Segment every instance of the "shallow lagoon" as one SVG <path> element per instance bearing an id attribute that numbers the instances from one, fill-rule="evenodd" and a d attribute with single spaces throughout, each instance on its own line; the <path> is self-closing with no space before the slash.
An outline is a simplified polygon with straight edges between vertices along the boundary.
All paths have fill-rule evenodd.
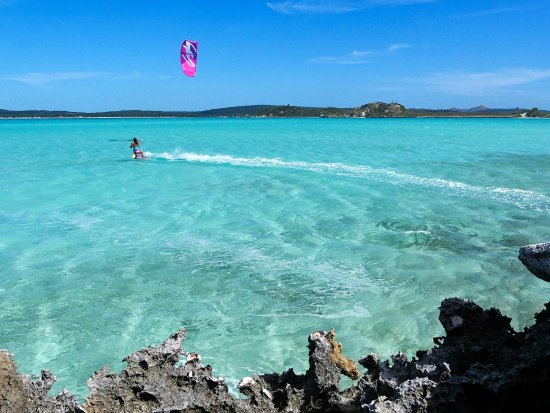
<path id="1" fill-rule="evenodd" d="M 0 191 L 0 324 L 0 346 L 12 352 L 21 371 L 31 375 L 48 368 L 59 378 L 55 391 L 65 387 L 83 397 L 87 378 L 105 363 L 121 369 L 121 359 L 136 349 L 160 342 L 183 325 L 188 331 L 185 349 L 199 352 L 231 386 L 253 372 L 282 371 L 290 367 L 304 372 L 307 364 L 307 333 L 334 326 L 347 355 L 354 358 L 375 351 L 387 356 L 400 350 L 408 354 L 432 345 L 431 337 L 443 334 L 437 320 L 439 301 L 448 296 L 471 298 L 484 307 L 497 306 L 520 328 L 533 322 L 533 315 L 548 299 L 550 287 L 527 272 L 516 257 L 520 245 L 548 240 L 550 217 L 550 121 L 527 119 L 122 119 L 41 120 L 0 120 Z M 128 142 L 134 135 L 142 138 L 149 161 L 132 161 Z"/>

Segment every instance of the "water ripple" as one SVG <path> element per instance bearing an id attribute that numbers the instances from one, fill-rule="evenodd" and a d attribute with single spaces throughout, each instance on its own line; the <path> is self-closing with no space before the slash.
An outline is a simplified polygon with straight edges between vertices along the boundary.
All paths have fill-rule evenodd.
<path id="1" fill-rule="evenodd" d="M 488 187 L 477 186 L 455 181 L 433 178 L 422 177 L 381 168 L 375 168 L 364 165 L 349 165 L 342 163 L 312 163 L 300 161 L 286 161 L 276 158 L 252 157 L 254 158 L 235 157 L 228 155 L 212 155 L 175 151 L 171 153 L 150 154 L 155 158 L 171 160 L 183 160 L 188 162 L 253 167 L 278 168 L 299 170 L 331 175 L 357 177 L 403 187 L 421 187 L 444 195 L 465 197 L 514 205 L 519 208 L 533 210 L 541 212 L 550 212 L 550 197 L 537 192 L 514 188 Z"/>

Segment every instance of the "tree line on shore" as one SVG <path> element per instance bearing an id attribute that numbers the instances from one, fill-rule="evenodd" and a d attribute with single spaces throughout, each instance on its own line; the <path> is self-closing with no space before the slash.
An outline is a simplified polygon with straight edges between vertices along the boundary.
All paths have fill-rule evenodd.
<path id="1" fill-rule="evenodd" d="M 303 118 L 307 117 L 322 118 L 334 118 L 355 117 L 378 118 L 394 117 L 404 118 L 427 117 L 550 117 L 550 111 L 537 108 L 492 109 L 482 106 L 470 109 L 419 109 L 407 108 L 396 102 L 387 103 L 379 102 L 372 102 L 356 108 L 316 107 L 307 107 L 287 105 L 257 105 L 230 107 L 198 111 L 163 111 L 141 110 L 127 110 L 96 112 L 87 112 L 40 110 L 0 110 L 0 118 L 156 118 L 181 118 L 204 117 L 250 117 L 273 118 Z"/>

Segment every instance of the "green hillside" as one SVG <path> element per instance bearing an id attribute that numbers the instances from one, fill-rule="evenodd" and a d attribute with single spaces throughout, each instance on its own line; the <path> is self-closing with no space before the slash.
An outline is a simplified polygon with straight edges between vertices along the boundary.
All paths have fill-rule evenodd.
<path id="1" fill-rule="evenodd" d="M 550 111 L 535 108 L 491 109 L 484 106 L 468 109 L 420 109 L 408 108 L 396 102 L 389 103 L 379 102 L 372 102 L 353 109 L 332 107 L 306 107 L 287 105 L 282 106 L 272 105 L 254 105 L 220 108 L 201 111 L 162 111 L 140 110 L 128 110 L 97 112 L 86 112 L 31 110 L 14 111 L 0 109 L 0 118 L 96 118 L 100 117 L 117 118 L 158 118 L 221 117 L 257 117 L 280 118 L 304 118 L 309 117 L 322 118 L 345 117 L 377 118 L 396 117 L 517 117 L 550 117 Z"/>

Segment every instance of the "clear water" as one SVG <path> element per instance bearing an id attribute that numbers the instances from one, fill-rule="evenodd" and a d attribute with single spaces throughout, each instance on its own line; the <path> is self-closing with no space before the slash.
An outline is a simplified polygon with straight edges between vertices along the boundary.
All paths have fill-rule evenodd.
<path id="1" fill-rule="evenodd" d="M 79 120 L 1 120 L 0 130 L 0 346 L 9 350 L 24 373 L 35 374 L 49 368 L 59 377 L 54 393 L 64 387 L 81 397 L 87 393 L 86 379 L 106 363 L 120 370 L 123 357 L 142 347 L 160 342 L 181 327 L 189 329 L 184 349 L 197 352 L 233 387 L 243 376 L 292 368 L 302 373 L 307 367 L 307 333 L 334 326 L 346 354 L 354 359 L 374 351 L 386 356 L 401 350 L 412 356 L 415 349 L 432 347 L 431 337 L 443 334 L 437 319 L 439 302 L 445 297 L 458 296 L 472 299 L 484 307 L 497 306 L 520 328 L 533 323 L 533 315 L 549 299 L 550 285 L 529 274 L 516 257 L 520 245 L 550 240 L 550 121 L 499 119 L 399 119 L 395 120 L 331 119 L 272 120 L 266 119 L 85 119 Z M 132 161 L 128 142 L 135 135 L 143 139 L 142 149 L 151 157 L 148 161 Z"/>

